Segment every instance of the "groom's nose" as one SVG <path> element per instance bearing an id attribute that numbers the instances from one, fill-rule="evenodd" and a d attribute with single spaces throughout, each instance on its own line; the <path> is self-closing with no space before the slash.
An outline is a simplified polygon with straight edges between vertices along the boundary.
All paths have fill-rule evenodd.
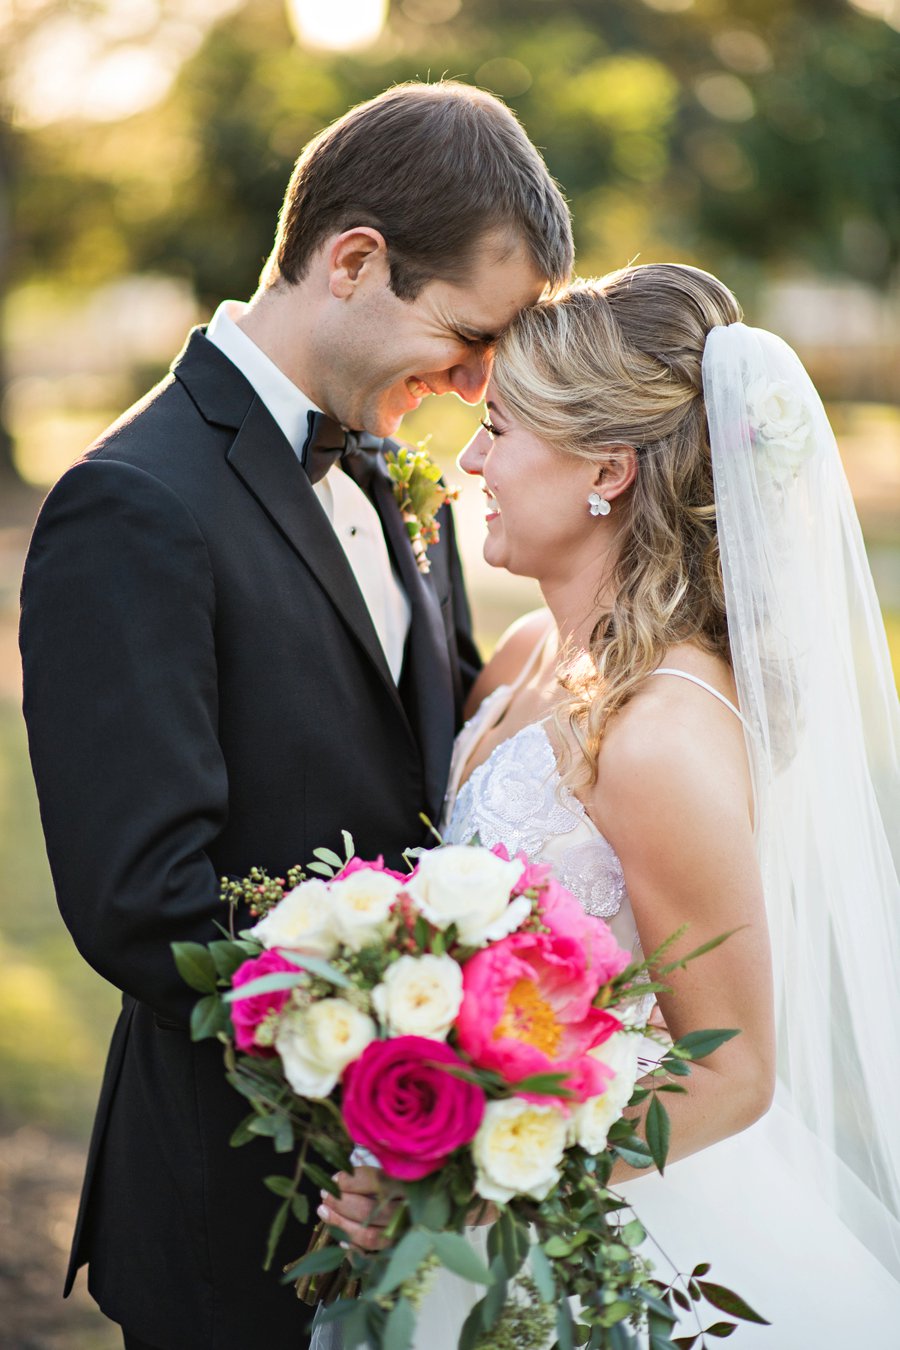
<path id="1" fill-rule="evenodd" d="M 460 362 L 449 369 L 448 378 L 453 391 L 457 393 L 467 404 L 477 404 L 483 401 L 490 376 L 493 362 L 492 354 L 488 351 L 475 349 Z"/>
<path id="2" fill-rule="evenodd" d="M 484 462 L 491 444 L 489 434 L 482 426 L 462 450 L 457 458 L 457 467 L 462 471 L 468 474 L 480 476 L 483 472 Z"/>

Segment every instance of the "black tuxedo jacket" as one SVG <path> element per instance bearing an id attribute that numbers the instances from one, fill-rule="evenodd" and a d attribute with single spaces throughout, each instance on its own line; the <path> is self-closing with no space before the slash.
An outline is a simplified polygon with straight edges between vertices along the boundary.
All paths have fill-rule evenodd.
<path id="1" fill-rule="evenodd" d="M 396 688 L 351 568 L 290 445 L 248 382 L 201 331 L 195 331 L 165 381 L 125 416 L 55 485 L 39 517 L 24 574 L 21 638 L 25 714 L 50 863 L 62 915 L 85 959 L 124 993 L 100 1097 L 66 1290 L 80 1264 L 89 1262 L 89 1287 L 106 1314 L 160 1350 L 299 1350 L 308 1310 L 261 1265 L 275 1200 L 261 1178 L 290 1169 L 265 1140 L 229 1148 L 246 1103 L 225 1082 L 219 1044 L 191 1044 L 186 1028 L 194 996 L 177 976 L 169 945 L 174 940 L 210 941 L 224 916 L 218 878 L 262 865 L 278 875 L 322 845 L 340 849 L 340 829 L 351 830 L 359 853 L 400 865 L 401 850 L 424 839 L 419 811 L 438 818 L 460 706 L 478 667 L 449 512 L 427 578 L 418 571 L 381 462 L 370 490 L 413 611 L 403 677 Z M 308 1234 L 292 1223 L 276 1254 L 275 1269 L 303 1252 Z"/>

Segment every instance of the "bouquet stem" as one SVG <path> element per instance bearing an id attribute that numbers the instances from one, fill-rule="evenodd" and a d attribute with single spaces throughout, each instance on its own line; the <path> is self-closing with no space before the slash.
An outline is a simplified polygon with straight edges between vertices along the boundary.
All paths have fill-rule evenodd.
<path id="1" fill-rule="evenodd" d="M 295 1289 L 298 1298 L 309 1306 L 333 1303 L 338 1297 L 355 1298 L 359 1291 L 359 1282 L 346 1261 L 334 1271 L 304 1275 L 295 1281 Z M 314 1230 L 304 1256 L 323 1251 L 335 1244 L 325 1224 L 320 1222 Z M 293 1259 L 284 1267 L 285 1273 L 298 1263 Z"/>

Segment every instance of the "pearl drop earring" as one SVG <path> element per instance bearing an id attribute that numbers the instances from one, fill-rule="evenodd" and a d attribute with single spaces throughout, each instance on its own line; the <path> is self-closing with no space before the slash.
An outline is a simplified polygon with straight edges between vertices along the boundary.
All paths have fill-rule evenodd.
<path id="1" fill-rule="evenodd" d="M 607 516 L 611 510 L 611 503 L 606 499 L 595 492 L 592 492 L 587 499 L 592 517 L 600 515 Z"/>

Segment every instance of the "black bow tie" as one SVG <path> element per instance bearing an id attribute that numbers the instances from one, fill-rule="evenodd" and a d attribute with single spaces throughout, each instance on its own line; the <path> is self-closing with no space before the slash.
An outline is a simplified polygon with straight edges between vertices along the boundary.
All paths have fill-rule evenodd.
<path id="1" fill-rule="evenodd" d="M 338 459 L 344 456 L 352 456 L 353 477 L 358 480 L 374 467 L 376 453 L 380 450 L 382 443 L 380 439 L 363 432 L 348 431 L 333 419 L 322 413 L 309 411 L 308 416 L 308 429 L 306 438 L 300 453 L 301 464 L 313 485 L 319 482 Z"/>

